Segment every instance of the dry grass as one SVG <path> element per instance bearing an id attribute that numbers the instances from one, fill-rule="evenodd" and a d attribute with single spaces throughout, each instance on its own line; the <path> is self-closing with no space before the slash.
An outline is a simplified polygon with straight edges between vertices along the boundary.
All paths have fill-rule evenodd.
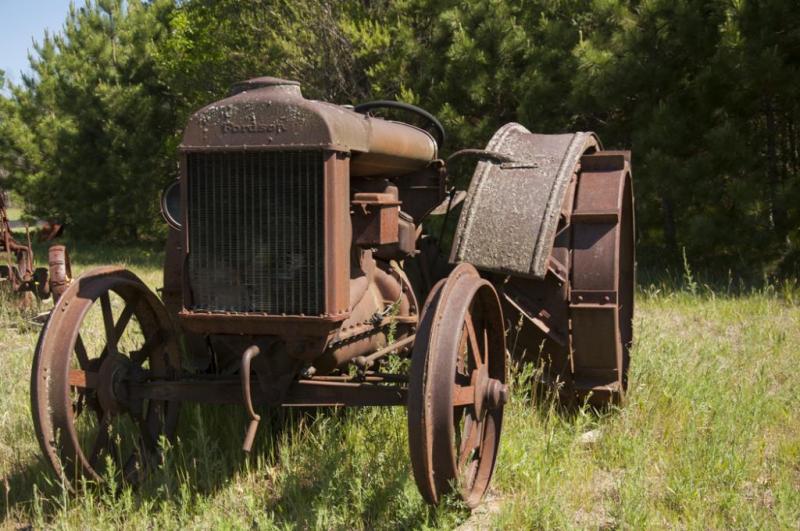
<path id="1" fill-rule="evenodd" d="M 466 528 L 798 528 L 800 522 L 800 316 L 795 287 L 752 290 L 734 297 L 694 285 L 692 291 L 650 286 L 639 293 L 630 395 L 626 407 L 599 415 L 586 411 L 566 415 L 551 403 L 531 404 L 525 374 L 520 375 L 507 413 L 491 508 L 470 521 L 470 513 L 453 501 L 435 510 L 424 505 L 415 488 L 407 458 L 404 410 L 370 408 L 301 417 L 272 412 L 249 459 L 239 450 L 246 417 L 241 407 L 183 407 L 178 443 L 167 451 L 167 463 L 139 490 L 89 487 L 79 496 L 70 495 L 56 484 L 39 455 L 30 418 L 28 386 L 31 360 L 38 330 L 6 303 L 0 310 L 0 477 L 6 490 L 0 500 L 3 527 L 137 528 L 451 528 L 467 522 Z M 79 271 L 104 262 L 127 262 L 153 289 L 160 285 L 159 253 L 134 249 L 111 249 L 73 246 L 73 258 Z M 598 430 L 599 437 L 582 437 L 589 430 Z"/>

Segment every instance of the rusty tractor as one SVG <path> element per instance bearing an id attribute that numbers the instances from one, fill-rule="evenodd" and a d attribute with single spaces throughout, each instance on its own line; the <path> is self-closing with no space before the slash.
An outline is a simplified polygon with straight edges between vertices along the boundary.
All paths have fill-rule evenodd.
<path id="1" fill-rule="evenodd" d="M 11 222 L 8 218 L 5 194 L 0 189 L 0 255 L 4 256 L 4 263 L 0 265 L 0 288 L 19 297 L 21 306 L 27 306 L 34 296 L 40 299 L 47 299 L 52 295 L 56 301 L 65 290 L 71 278 L 69 258 L 65 246 L 56 244 L 51 245 L 48 252 L 49 268 L 35 267 L 34 255 L 31 242 L 29 226 L 25 225 L 26 243 L 20 243 L 13 235 Z M 44 223 L 39 236 L 44 240 L 49 242 L 61 233 L 61 225 L 50 223 Z"/>
<path id="2" fill-rule="evenodd" d="M 61 297 L 40 336 L 32 373 L 33 414 L 40 447 L 57 473 L 73 486 L 80 477 L 100 481 L 110 458 L 126 481 L 138 482 L 159 456 L 159 437 L 174 437 L 180 403 L 242 404 L 250 420 L 243 438 L 243 450 L 250 451 L 260 422 L 257 406 L 406 406 L 412 472 L 423 498 L 434 505 L 453 490 L 471 507 L 479 503 L 494 472 L 508 390 L 507 332 L 515 337 L 510 360 L 541 363 L 541 380 L 566 398 L 601 404 L 621 401 L 626 390 L 633 317 L 634 225 L 629 153 L 604 150 L 594 134 L 539 135 L 513 122 L 500 128 L 485 149 L 456 151 L 444 162 L 438 155 L 446 136 L 440 121 L 420 108 L 388 100 L 349 107 L 305 99 L 297 82 L 265 77 L 236 84 L 228 97 L 199 110 L 189 119 L 180 147 L 180 176 L 162 194 L 162 211 L 169 228 L 161 300 L 131 272 L 118 267 L 95 268 L 76 279 Z M 461 209 L 449 256 L 427 229 L 433 216 Z M 476 158 L 474 175 L 465 194 L 454 194 L 447 164 L 459 156 Z M 379 117 L 389 112 L 411 115 L 420 127 Z"/>

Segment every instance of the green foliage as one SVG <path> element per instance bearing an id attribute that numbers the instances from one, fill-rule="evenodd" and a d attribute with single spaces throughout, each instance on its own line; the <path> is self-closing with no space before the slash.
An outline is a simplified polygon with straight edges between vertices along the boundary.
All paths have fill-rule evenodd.
<path id="1" fill-rule="evenodd" d="M 685 246 L 691 256 L 709 265 L 722 265 L 736 269 L 762 267 L 769 271 L 794 266 L 789 254 L 797 252 L 798 211 L 787 208 L 796 194 L 798 178 L 795 125 L 799 108 L 791 95 L 800 78 L 791 51 L 799 43 L 797 31 L 787 31 L 799 21 L 789 3 L 654 1 L 638 5 L 618 21 L 618 28 L 607 41 L 593 37 L 577 52 L 593 68 L 580 70 L 584 108 L 603 108 L 613 115 L 608 127 L 597 127 L 610 141 L 633 147 L 638 189 L 638 211 L 643 243 L 652 249 L 665 248 L 673 256 L 679 256 L 678 249 Z M 611 53 L 614 59 L 593 59 L 600 49 Z M 767 42 L 785 33 L 781 42 Z"/>
<path id="2" fill-rule="evenodd" d="M 800 14 L 789 0 L 708 0 L 590 0 L 363 1 L 285 0 L 172 0 L 140 1 L 103 0 L 72 10 L 61 33 L 46 36 L 31 55 L 32 74 L 0 101 L 0 163 L 35 214 L 65 219 L 81 234 L 130 240 L 159 233 L 155 204 L 159 188 L 173 177 L 181 127 L 190 112 L 224 95 L 232 82 L 264 74 L 302 80 L 306 96 L 348 103 L 374 98 L 397 98 L 427 107 L 442 119 L 452 138 L 446 150 L 482 146 L 498 126 L 513 119 L 539 132 L 597 131 L 607 147 L 633 149 L 642 262 L 680 267 L 683 247 L 697 267 L 731 269 L 737 273 L 791 273 L 800 256 L 800 160 L 796 88 L 800 83 Z M 458 180 L 465 186 L 468 170 Z"/>
<path id="3" fill-rule="evenodd" d="M 177 98 L 183 112 L 189 112 L 225 95 L 231 84 L 248 78 L 264 75 L 302 80 L 308 96 L 335 100 L 365 93 L 363 77 L 356 65 L 354 44 L 345 34 L 342 25 L 347 14 L 355 8 L 356 2 L 331 3 L 319 1 L 294 2 L 290 0 L 253 0 L 248 2 L 195 0 L 181 3 L 169 16 L 170 36 L 154 54 L 161 78 Z"/>
<path id="4" fill-rule="evenodd" d="M 153 233 L 157 225 L 157 211 L 153 199 L 165 182 L 174 177 L 174 166 L 165 155 L 165 139 L 173 134 L 175 123 L 173 100 L 155 74 L 152 51 L 167 33 L 160 19 L 173 6 L 167 1 L 156 1 L 145 4 L 139 1 L 103 0 L 78 8 L 72 7 L 61 33 L 46 36 L 31 59 L 32 75 L 25 77 L 22 86 L 12 88 L 13 111 L 2 124 L 3 160 L 12 180 L 37 215 L 60 218 L 88 237 L 104 236 L 108 238 L 133 240 Z"/>

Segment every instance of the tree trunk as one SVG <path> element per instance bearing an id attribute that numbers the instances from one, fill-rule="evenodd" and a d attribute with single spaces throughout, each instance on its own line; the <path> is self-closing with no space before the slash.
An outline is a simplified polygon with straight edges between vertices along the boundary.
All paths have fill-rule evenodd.
<path id="1" fill-rule="evenodd" d="M 766 140 L 766 161 L 765 168 L 767 173 L 766 177 L 769 208 L 770 226 L 780 240 L 785 234 L 785 222 L 786 212 L 782 206 L 780 164 L 778 149 L 778 127 L 776 123 L 774 102 L 770 100 L 767 104 L 765 110 Z"/>

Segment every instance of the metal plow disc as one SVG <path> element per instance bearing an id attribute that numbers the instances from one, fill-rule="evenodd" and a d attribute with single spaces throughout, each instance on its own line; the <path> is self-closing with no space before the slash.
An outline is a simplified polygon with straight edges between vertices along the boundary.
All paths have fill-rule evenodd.
<path id="1" fill-rule="evenodd" d="M 503 304 L 509 345 L 513 358 L 542 365 L 541 383 L 556 390 L 566 400 L 587 400 L 595 406 L 621 401 L 626 388 L 632 330 L 634 278 L 634 216 L 629 152 L 603 151 L 598 139 L 593 134 L 555 135 L 534 135 L 518 124 L 507 124 L 496 133 L 486 148 L 514 162 L 480 162 L 474 174 L 456 233 L 451 262 L 472 262 L 496 286 Z"/>

